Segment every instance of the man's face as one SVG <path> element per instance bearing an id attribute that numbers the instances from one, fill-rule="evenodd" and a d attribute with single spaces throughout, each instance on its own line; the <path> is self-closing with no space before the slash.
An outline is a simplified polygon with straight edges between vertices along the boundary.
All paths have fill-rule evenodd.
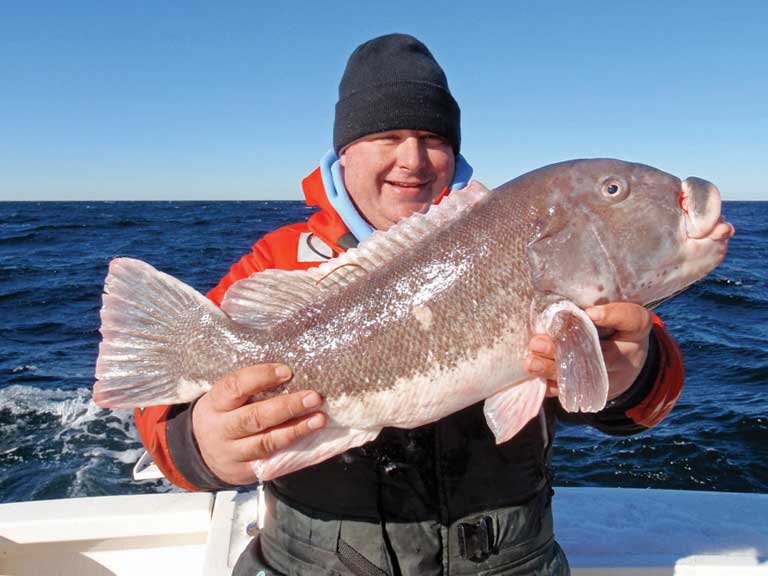
<path id="1" fill-rule="evenodd" d="M 430 132 L 411 130 L 394 130 L 370 135 L 355 141 L 340 152 L 340 161 L 345 185 L 350 196 L 363 217 L 377 229 L 385 230 L 398 221 L 416 212 L 425 212 L 442 191 L 452 181 L 455 165 L 453 149 L 447 140 Z"/>

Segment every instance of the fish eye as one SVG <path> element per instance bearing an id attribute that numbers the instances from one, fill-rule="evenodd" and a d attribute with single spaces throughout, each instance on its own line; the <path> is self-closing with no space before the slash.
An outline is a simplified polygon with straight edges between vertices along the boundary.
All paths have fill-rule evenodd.
<path id="1" fill-rule="evenodd" d="M 600 189 L 604 197 L 613 202 L 617 202 L 622 200 L 627 197 L 629 191 L 629 187 L 627 183 L 623 178 L 613 176 L 603 180 Z"/>

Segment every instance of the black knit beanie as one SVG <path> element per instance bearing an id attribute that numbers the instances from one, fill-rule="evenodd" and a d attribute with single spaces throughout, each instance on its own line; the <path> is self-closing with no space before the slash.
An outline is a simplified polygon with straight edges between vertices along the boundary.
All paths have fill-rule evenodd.
<path id="1" fill-rule="evenodd" d="M 391 34 L 375 38 L 361 45 L 351 54 L 339 86 L 339 100 L 336 105 L 334 128 L 334 146 L 336 153 L 357 139 L 370 134 L 399 129 L 422 130 L 444 136 L 451 144 L 456 155 L 460 149 L 460 109 L 450 92 L 444 72 L 425 45 L 411 35 Z"/>

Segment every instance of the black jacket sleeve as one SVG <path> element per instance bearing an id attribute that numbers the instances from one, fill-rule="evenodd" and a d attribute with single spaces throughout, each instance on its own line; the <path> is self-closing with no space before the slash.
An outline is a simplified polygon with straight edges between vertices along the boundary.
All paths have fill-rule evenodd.
<path id="1" fill-rule="evenodd" d="M 167 420 L 166 429 L 168 448 L 176 469 L 192 484 L 196 486 L 199 490 L 210 491 L 231 489 L 236 488 L 220 479 L 205 464 L 198 445 L 193 433 L 192 420 L 192 412 L 195 403 L 173 406 Z"/>

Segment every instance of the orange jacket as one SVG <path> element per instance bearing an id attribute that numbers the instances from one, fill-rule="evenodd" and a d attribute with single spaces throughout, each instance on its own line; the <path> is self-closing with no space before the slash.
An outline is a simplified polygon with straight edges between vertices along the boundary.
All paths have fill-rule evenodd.
<path id="1" fill-rule="evenodd" d="M 226 291 L 235 282 L 255 272 L 271 268 L 290 270 L 309 269 L 357 244 L 341 219 L 331 206 L 325 194 L 319 167 L 302 182 L 307 205 L 320 208 L 307 221 L 286 226 L 266 235 L 253 245 L 252 252 L 242 257 L 207 295 L 215 304 L 220 305 Z M 197 450 L 191 428 L 191 418 L 184 412 L 190 408 L 186 406 L 157 406 L 135 411 L 135 418 L 142 442 L 163 474 L 173 483 L 185 489 L 193 490 L 225 486 L 205 468 Z M 684 381 L 683 361 L 679 349 L 659 318 L 654 314 L 653 333 L 658 344 L 658 372 L 643 389 L 640 400 L 637 393 L 622 395 L 630 398 L 628 405 L 620 404 L 623 422 L 615 426 L 615 415 L 611 415 L 611 423 L 607 424 L 596 419 L 579 417 L 575 420 L 591 424 L 609 433 L 623 434 L 636 432 L 656 425 L 670 412 L 680 395 Z"/>

